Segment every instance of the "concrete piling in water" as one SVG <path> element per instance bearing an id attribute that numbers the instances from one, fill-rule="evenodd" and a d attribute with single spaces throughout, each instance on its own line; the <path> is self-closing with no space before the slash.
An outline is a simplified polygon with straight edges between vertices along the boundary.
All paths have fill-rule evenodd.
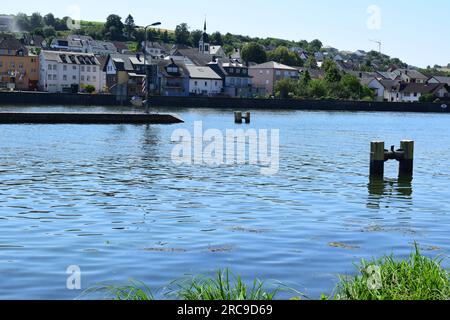
<path id="1" fill-rule="evenodd" d="M 384 174 L 384 163 L 389 160 L 395 160 L 399 162 L 399 177 L 405 178 L 413 176 L 414 154 L 414 141 L 407 140 L 403 140 L 401 143 L 401 147 L 399 150 L 395 150 L 395 146 L 392 146 L 390 151 L 385 149 L 385 143 L 380 141 L 371 142 L 370 167 L 370 178 L 383 178 Z"/>
<path id="2" fill-rule="evenodd" d="M 370 167 L 370 176 L 373 177 L 383 177 L 384 175 L 385 150 L 385 143 L 380 141 L 371 142 Z"/>
<path id="3" fill-rule="evenodd" d="M 250 112 L 246 112 L 245 121 L 246 124 L 250 124 L 251 120 L 251 114 Z"/>
<path id="4" fill-rule="evenodd" d="M 404 176 L 412 176 L 413 174 L 414 156 L 414 141 L 407 140 L 403 140 L 402 142 L 401 140 L 401 150 L 403 151 L 403 155 L 402 159 L 399 160 L 400 165 L 399 170 L 399 175 Z"/>
<path id="5" fill-rule="evenodd" d="M 250 112 L 246 112 L 244 117 L 242 112 L 236 112 L 234 113 L 235 119 L 235 123 L 238 124 L 242 124 L 244 119 L 246 124 L 250 124 L 251 120 L 251 114 Z"/>
<path id="6" fill-rule="evenodd" d="M 234 113 L 235 119 L 235 123 L 237 124 L 241 124 L 243 123 L 242 118 L 242 112 L 236 112 Z"/>

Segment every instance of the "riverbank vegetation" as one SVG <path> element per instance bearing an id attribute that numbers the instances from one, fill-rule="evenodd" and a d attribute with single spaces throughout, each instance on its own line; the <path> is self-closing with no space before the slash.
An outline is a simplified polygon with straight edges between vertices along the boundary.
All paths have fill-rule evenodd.
<path id="1" fill-rule="evenodd" d="M 275 97 L 280 98 L 323 99 L 356 100 L 370 101 L 374 101 L 374 92 L 367 86 L 362 84 L 357 77 L 349 74 L 343 74 L 332 60 L 326 60 L 322 66 L 326 76 L 322 79 L 312 79 L 307 69 L 298 80 L 290 79 L 285 79 L 278 81 L 275 85 Z"/>
<path id="2" fill-rule="evenodd" d="M 369 262 L 364 260 L 357 266 L 358 274 L 353 276 L 341 276 L 334 292 L 330 295 L 323 294 L 320 299 L 327 300 L 450 300 L 450 272 L 442 267 L 443 260 L 439 258 L 432 259 L 422 255 L 416 244 L 415 249 L 406 260 L 397 260 L 390 256 L 386 256 Z M 240 276 L 236 276 L 227 269 L 218 272 L 213 276 L 194 276 L 172 282 L 161 295 L 166 298 L 191 301 L 196 300 L 273 300 L 279 298 L 282 293 L 285 297 L 290 295 L 292 300 L 309 299 L 306 296 L 279 283 L 268 284 L 257 279 L 248 287 Z M 106 293 L 107 297 L 116 300 L 154 300 L 155 296 L 149 287 L 140 282 L 132 281 L 126 286 L 103 286 L 89 290 L 87 294 L 101 292 Z"/>
<path id="3" fill-rule="evenodd" d="M 408 259 L 397 261 L 392 256 L 388 256 L 369 262 L 363 260 L 358 268 L 361 275 L 353 277 L 341 277 L 337 289 L 334 299 L 341 300 L 446 300 L 450 299 L 450 293 L 449 272 L 441 267 L 442 260 L 438 258 L 432 259 L 426 257 L 421 254 L 417 244 L 415 250 Z"/>

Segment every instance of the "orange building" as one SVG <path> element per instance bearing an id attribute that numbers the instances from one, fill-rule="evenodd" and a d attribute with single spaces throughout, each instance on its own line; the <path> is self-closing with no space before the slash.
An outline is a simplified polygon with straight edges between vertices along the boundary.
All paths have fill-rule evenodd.
<path id="1" fill-rule="evenodd" d="M 27 48 L 22 45 L 20 41 L 10 36 L 0 36 L 0 88 L 19 90 L 37 90 L 39 78 L 39 60 L 38 56 L 30 55 L 29 56 Z"/>

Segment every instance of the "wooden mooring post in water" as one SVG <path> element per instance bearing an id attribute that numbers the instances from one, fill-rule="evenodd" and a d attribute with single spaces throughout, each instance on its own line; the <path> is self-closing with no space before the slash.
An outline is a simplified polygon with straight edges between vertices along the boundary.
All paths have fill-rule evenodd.
<path id="1" fill-rule="evenodd" d="M 246 112 L 244 117 L 242 112 L 236 112 L 234 113 L 235 119 L 235 123 L 240 124 L 242 124 L 244 119 L 246 124 L 250 124 L 251 120 L 251 114 L 250 112 Z"/>
<path id="2" fill-rule="evenodd" d="M 374 178 L 382 178 L 384 175 L 384 163 L 390 160 L 395 160 L 399 162 L 399 176 L 406 177 L 413 177 L 414 153 L 414 141 L 408 140 L 403 140 L 400 144 L 400 149 L 395 150 L 395 146 L 392 146 L 390 151 L 385 149 L 385 143 L 381 141 L 377 141 L 371 142 L 370 167 L 370 176 Z"/>

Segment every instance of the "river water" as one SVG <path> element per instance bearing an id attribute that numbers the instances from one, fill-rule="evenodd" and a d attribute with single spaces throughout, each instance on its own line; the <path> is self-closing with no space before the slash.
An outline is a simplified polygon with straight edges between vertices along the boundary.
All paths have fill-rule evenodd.
<path id="1" fill-rule="evenodd" d="M 418 242 L 426 255 L 447 257 L 449 252 L 450 206 L 449 192 L 450 172 L 450 116 L 443 114 L 357 113 L 336 112 L 253 111 L 251 125 L 235 125 L 231 110 L 193 109 L 161 110 L 181 115 L 186 123 L 172 126 L 94 125 L 0 125 L 0 299 L 72 299 L 87 298 L 82 291 L 98 284 L 124 284 L 131 278 L 144 282 L 156 291 L 174 280 L 193 274 L 210 273 L 220 268 L 227 268 L 249 280 L 256 277 L 280 282 L 313 298 L 332 291 L 340 274 L 355 274 L 354 262 L 390 253 L 402 259 L 412 251 L 414 241 Z M 270 176 L 261 175 L 260 166 L 247 164 L 210 166 L 204 165 L 174 165 L 171 154 L 176 143 L 170 138 L 175 129 L 194 130 L 194 121 L 202 121 L 204 129 L 280 129 L 279 172 Z M 370 140 L 384 140 L 387 146 L 398 145 L 401 139 L 412 139 L 417 143 L 414 181 L 397 181 L 398 163 L 387 162 L 385 181 L 368 181 Z M 73 265 L 81 269 L 81 290 L 67 290 L 68 267 Z M 68 111 L 66 107 L 38 108 L 19 108 L 11 106 L 1 110 Z"/>

